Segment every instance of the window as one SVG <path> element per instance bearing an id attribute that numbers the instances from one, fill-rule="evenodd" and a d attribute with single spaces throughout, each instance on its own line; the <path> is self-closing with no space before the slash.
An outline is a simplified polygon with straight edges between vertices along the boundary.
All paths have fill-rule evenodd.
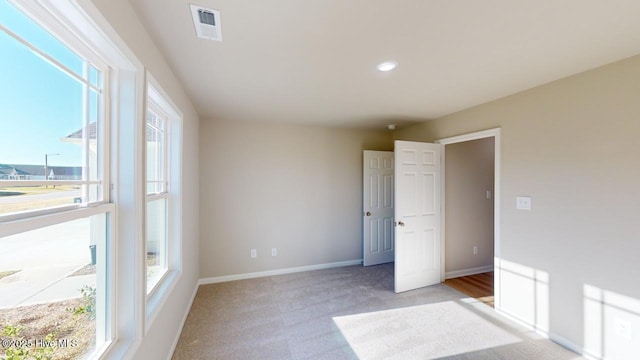
<path id="1" fill-rule="evenodd" d="M 107 294 L 106 254 L 109 244 L 110 210 L 95 215 L 78 217 L 68 216 L 69 220 L 53 225 L 1 237 L 0 244 L 4 251 L 0 252 L 0 287 L 0 329 L 4 343 L 0 351 L 0 358 L 10 358 L 11 350 L 28 350 L 30 355 L 54 355 L 58 358 L 70 359 L 80 358 L 98 351 L 111 339 L 108 322 L 109 312 Z M 6 346 L 13 343 L 7 341 L 16 341 L 16 346 Z M 12 329 L 14 333 L 7 333 L 7 329 Z"/>
<path id="2" fill-rule="evenodd" d="M 168 117 L 153 99 L 149 97 L 146 118 L 146 189 L 147 205 L 146 212 L 147 216 L 146 237 L 147 293 L 151 292 L 167 271 L 167 222 L 169 203 L 167 171 L 168 167 L 168 146 L 167 141 Z"/>
<path id="3" fill-rule="evenodd" d="M 113 250 L 113 214 L 116 206 L 110 203 L 109 122 L 107 98 L 109 69 L 105 62 L 73 34 L 50 22 L 46 28 L 5 0 L 0 0 L 0 65 L 2 72 L 0 88 L 0 220 L 0 331 L 4 330 L 3 339 L 8 337 L 26 346 L 22 348 L 6 346 L 0 347 L 0 358 L 11 357 L 11 352 L 28 351 L 32 357 L 76 358 L 97 356 L 112 340 L 112 327 L 110 257 Z"/>
<path id="4" fill-rule="evenodd" d="M 0 0 L 0 65 L 3 71 L 0 86 L 0 278 L 0 331 L 10 324 L 11 337 L 31 341 L 30 356 L 41 358 L 127 358 L 136 350 L 136 341 L 143 337 L 168 294 L 176 284 L 181 270 L 181 157 L 182 116 L 149 74 L 148 102 L 140 80 L 146 77 L 144 67 L 91 2 L 47 0 L 30 1 Z M 0 358 L 10 357 L 12 349 L 0 348 Z M 139 117 L 144 107 L 148 116 Z"/>
<path id="5" fill-rule="evenodd" d="M 70 48 L 7 3 L 2 0 L 0 20 L 0 66 L 3 70 L 3 79 L 0 85 L 0 114 L 3 124 L 0 146 L 0 189 L 3 195 L 0 204 L 0 215 L 18 218 L 61 208 L 77 208 L 101 202 L 108 198 L 108 187 L 104 186 L 108 173 L 104 158 L 106 129 L 104 76 L 109 71 L 106 65 Z"/>
<path id="6" fill-rule="evenodd" d="M 147 315 L 153 314 L 157 303 L 161 300 L 169 286 L 173 286 L 175 277 L 180 269 L 180 252 L 181 246 L 180 229 L 181 200 L 180 196 L 181 176 L 181 134 L 182 116 L 168 98 L 156 84 L 155 80 L 148 73 L 146 124 L 145 136 L 146 208 L 146 288 L 148 298 Z"/>

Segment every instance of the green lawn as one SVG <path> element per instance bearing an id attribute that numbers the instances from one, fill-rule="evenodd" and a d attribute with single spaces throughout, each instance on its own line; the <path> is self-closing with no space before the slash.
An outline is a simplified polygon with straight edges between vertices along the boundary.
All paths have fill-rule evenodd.
<path id="1" fill-rule="evenodd" d="M 68 191 L 74 189 L 74 185 L 59 185 L 54 187 L 52 186 L 31 186 L 9 187 L 0 187 L 0 196 L 11 196 L 30 195 L 47 193 L 54 192 Z"/>

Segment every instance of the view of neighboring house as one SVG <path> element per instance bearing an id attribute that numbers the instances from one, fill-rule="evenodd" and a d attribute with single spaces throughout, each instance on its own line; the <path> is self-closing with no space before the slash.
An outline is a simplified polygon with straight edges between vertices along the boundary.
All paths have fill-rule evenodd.
<path id="1" fill-rule="evenodd" d="M 16 166 L 12 165 L 0 164 L 0 180 L 29 180 L 32 175 L 22 170 L 17 169 Z"/>
<path id="2" fill-rule="evenodd" d="M 0 164 L 0 180 L 43 180 L 45 175 L 45 170 L 43 165 L 6 164 Z M 49 180 L 78 180 L 82 178 L 82 168 L 77 166 L 48 166 L 47 169 Z"/>
<path id="3" fill-rule="evenodd" d="M 45 180 L 45 165 L 9 164 L 0 164 L 0 180 Z M 57 166 L 47 165 L 46 168 L 48 173 L 47 180 L 78 180 L 82 179 L 82 166 Z M 94 122 L 89 125 L 89 148 L 93 156 L 90 156 L 91 168 L 95 165 L 93 161 L 95 157 L 96 149 L 97 124 Z M 83 129 L 80 129 L 60 139 L 60 141 L 81 146 L 83 139 Z"/>

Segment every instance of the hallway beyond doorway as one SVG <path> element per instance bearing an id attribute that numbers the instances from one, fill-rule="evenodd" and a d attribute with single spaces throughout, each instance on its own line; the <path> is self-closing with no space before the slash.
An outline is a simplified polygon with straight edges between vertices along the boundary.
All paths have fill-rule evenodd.
<path id="1" fill-rule="evenodd" d="M 444 284 L 449 286 L 491 307 L 494 307 L 494 272 L 483 273 L 455 278 L 445 280 Z"/>

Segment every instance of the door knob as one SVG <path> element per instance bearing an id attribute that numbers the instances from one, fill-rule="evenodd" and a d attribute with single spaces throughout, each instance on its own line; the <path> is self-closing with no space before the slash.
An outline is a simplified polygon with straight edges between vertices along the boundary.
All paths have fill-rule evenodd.
<path id="1" fill-rule="evenodd" d="M 367 216 L 371 216 L 372 215 L 371 212 L 367 211 L 365 215 Z"/>
<path id="2" fill-rule="evenodd" d="M 404 227 L 405 225 L 406 224 L 402 221 L 398 221 L 398 225 Z"/>

